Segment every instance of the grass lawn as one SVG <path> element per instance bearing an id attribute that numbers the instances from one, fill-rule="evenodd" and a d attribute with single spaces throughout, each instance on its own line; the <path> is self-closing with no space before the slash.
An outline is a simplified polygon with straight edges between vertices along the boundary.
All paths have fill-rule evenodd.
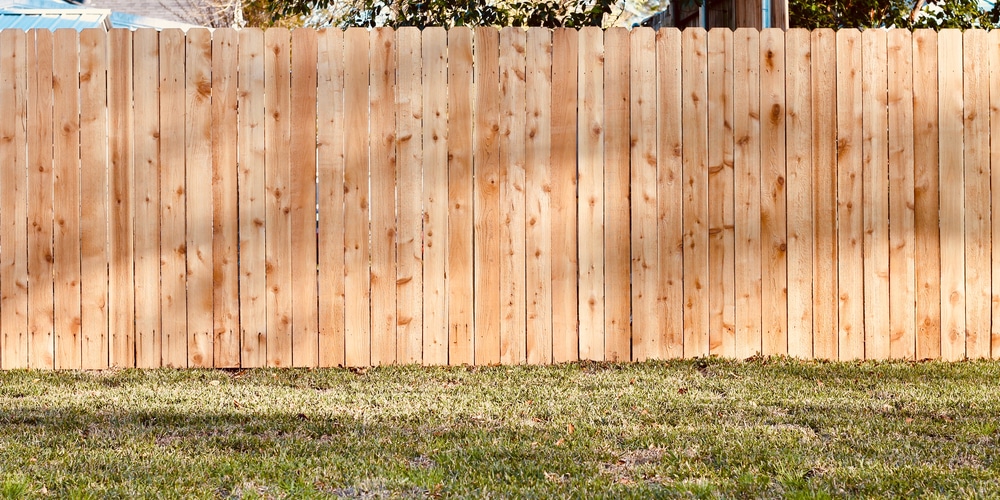
<path id="1" fill-rule="evenodd" d="M 576 364 L 551 367 L 445 368 L 393 367 L 357 373 L 344 370 L 29 372 L 0 372 L 0 498 L 176 497 L 265 498 L 294 497 L 718 497 L 988 497 L 1000 491 L 1000 364 L 994 362 L 940 363 L 814 363 L 772 358 L 743 362 L 708 360 L 624 365 Z"/>

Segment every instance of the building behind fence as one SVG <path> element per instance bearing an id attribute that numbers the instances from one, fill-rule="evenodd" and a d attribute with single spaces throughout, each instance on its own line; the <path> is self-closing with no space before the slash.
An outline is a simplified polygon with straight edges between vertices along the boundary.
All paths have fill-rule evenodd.
<path id="1" fill-rule="evenodd" d="M 830 359 L 988 358 L 1000 356 L 1000 215 L 1000 143 L 1000 81 L 1000 31 L 804 30 L 492 29 L 363 30 L 116 30 L 0 31 L 0 368 L 208 367 L 553 363 L 580 359 L 618 361 L 705 356 L 747 357 L 758 354 Z"/>

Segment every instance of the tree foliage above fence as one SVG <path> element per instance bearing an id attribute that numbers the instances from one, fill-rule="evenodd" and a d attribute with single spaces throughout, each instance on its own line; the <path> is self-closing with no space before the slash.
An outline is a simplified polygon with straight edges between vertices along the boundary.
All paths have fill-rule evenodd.
<path id="1" fill-rule="evenodd" d="M 883 28 L 894 27 L 911 29 L 920 28 L 944 29 L 949 28 L 994 28 L 1000 14 L 1000 8 L 982 9 L 978 0 L 850 0 L 831 2 L 824 0 L 791 0 L 789 6 L 790 26 L 812 29 L 821 28 Z"/>

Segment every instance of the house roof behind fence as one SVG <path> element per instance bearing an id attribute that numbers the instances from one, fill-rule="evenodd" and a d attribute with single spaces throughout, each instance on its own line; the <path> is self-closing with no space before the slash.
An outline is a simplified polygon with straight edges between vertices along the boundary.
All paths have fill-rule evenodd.
<path id="1" fill-rule="evenodd" d="M 197 26 L 175 20 L 137 14 L 133 12 L 122 12 L 94 4 L 99 2 L 91 1 L 84 5 L 57 0 L 0 0 L 0 29 L 49 29 L 72 28 L 78 30 L 88 28 L 126 28 L 130 29 L 147 28 L 163 29 L 170 28 L 189 29 Z M 148 1 L 120 2 L 109 1 L 100 3 L 120 3 L 124 5 L 162 4 L 157 0 Z"/>

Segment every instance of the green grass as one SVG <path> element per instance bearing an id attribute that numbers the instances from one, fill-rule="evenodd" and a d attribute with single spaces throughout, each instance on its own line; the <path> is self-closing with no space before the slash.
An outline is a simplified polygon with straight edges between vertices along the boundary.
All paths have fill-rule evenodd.
<path id="1" fill-rule="evenodd" d="M 331 497 L 354 498 L 415 497 L 782 497 L 791 498 L 866 497 L 990 497 L 1000 491 L 1000 364 L 992 362 L 945 363 L 816 363 L 769 359 L 742 362 L 713 360 L 623 365 L 577 364 L 552 367 L 450 368 L 393 367 L 358 373 L 342 370 L 31 372 L 0 372 L 0 498 L 211 497 L 230 498 Z"/>

